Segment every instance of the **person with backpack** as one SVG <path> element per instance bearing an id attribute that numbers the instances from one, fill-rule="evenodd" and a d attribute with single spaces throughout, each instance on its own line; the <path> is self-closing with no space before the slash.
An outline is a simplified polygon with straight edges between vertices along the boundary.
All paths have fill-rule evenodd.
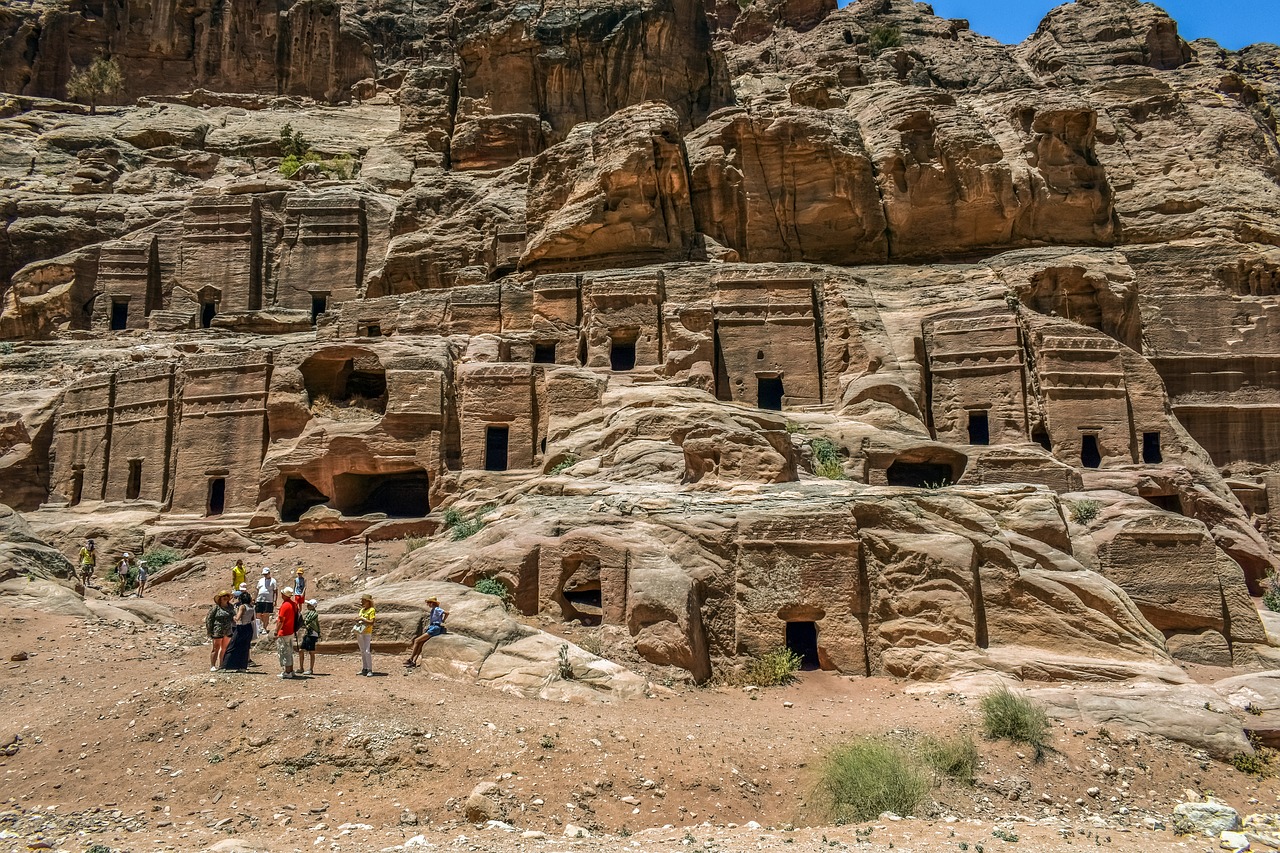
<path id="1" fill-rule="evenodd" d="M 265 636 L 271 616 L 275 611 L 275 606 L 279 596 L 279 588 L 276 582 L 271 576 L 271 569 L 265 566 L 262 570 L 262 576 L 258 583 L 255 601 L 255 613 L 260 625 L 259 633 Z"/>
<path id="2" fill-rule="evenodd" d="M 216 671 L 222 667 L 228 644 L 232 635 L 234 620 L 234 614 L 230 604 L 231 594 L 226 591 L 221 591 L 214 596 L 213 605 L 206 614 L 205 625 L 207 635 L 211 641 L 210 672 Z"/>
<path id="3" fill-rule="evenodd" d="M 317 642 L 321 638 L 319 617 L 316 608 L 318 602 L 315 598 L 305 601 L 306 608 L 302 613 L 301 639 L 298 648 L 298 670 L 305 675 L 314 675 L 314 668 Z M 310 653 L 310 667 L 304 666 L 306 653 Z"/>
<path id="4" fill-rule="evenodd" d="M 283 599 L 276 618 L 277 629 L 276 642 L 281 671 L 277 677 L 283 679 L 296 679 L 293 663 L 296 630 L 298 622 L 293 590 L 287 586 L 281 592 Z"/>
<path id="5" fill-rule="evenodd" d="M 87 539 L 84 546 L 80 549 L 78 562 L 80 567 L 82 580 L 86 587 L 91 586 L 92 579 L 96 568 L 97 555 L 95 541 L 92 539 Z"/>
<path id="6" fill-rule="evenodd" d="M 444 624 L 449 614 L 441 607 L 438 599 L 433 595 L 426 602 L 428 608 L 427 627 L 424 633 L 417 637 L 413 642 L 411 655 L 405 662 L 406 667 L 415 667 L 423 648 L 428 640 L 446 632 Z"/>

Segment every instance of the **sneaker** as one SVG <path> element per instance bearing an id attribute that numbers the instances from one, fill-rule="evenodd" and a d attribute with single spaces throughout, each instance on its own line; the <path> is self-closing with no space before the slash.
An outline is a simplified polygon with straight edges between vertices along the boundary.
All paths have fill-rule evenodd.
<path id="1" fill-rule="evenodd" d="M 282 679 L 286 678 L 286 674 L 282 672 L 277 675 L 277 678 Z"/>
<path id="2" fill-rule="evenodd" d="M 211 666 L 209 671 L 212 672 L 216 672 L 218 668 L 215 666 Z"/>
<path id="3" fill-rule="evenodd" d="M 313 670 L 304 670 L 303 674 L 310 676 L 314 675 L 314 674 Z"/>
<path id="4" fill-rule="evenodd" d="M 368 670 L 363 673 L 364 676 L 368 677 L 372 677 L 374 674 L 373 670 Z"/>

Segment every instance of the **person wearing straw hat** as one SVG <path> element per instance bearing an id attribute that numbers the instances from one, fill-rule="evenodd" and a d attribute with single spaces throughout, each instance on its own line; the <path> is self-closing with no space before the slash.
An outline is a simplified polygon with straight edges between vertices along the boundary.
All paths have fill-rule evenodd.
<path id="1" fill-rule="evenodd" d="M 426 631 L 414 640 L 410 657 L 405 662 L 405 667 L 416 667 L 418 659 L 426 642 L 430 639 L 446 632 L 444 624 L 449 614 L 440 605 L 439 599 L 433 596 L 426 600 L 428 611 L 427 626 Z"/>
<path id="2" fill-rule="evenodd" d="M 361 607 L 356 625 L 354 629 L 361 655 L 362 665 L 360 676 L 373 676 L 371 643 L 373 628 L 376 617 L 376 610 L 374 606 L 374 601 L 371 595 L 366 594 L 361 597 Z"/>
<path id="3" fill-rule="evenodd" d="M 232 633 L 234 620 L 234 613 L 230 605 L 231 593 L 221 590 L 213 597 L 213 604 L 207 613 L 205 622 L 206 632 L 211 641 L 210 671 L 217 671 L 222 665 L 226 649 Z"/>

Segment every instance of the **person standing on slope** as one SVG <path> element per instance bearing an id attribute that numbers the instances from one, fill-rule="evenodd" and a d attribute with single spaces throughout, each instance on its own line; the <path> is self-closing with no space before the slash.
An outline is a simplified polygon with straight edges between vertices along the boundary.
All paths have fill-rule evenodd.
<path id="1" fill-rule="evenodd" d="M 278 656 L 281 667 L 281 671 L 278 677 L 282 679 L 295 679 L 293 660 L 295 651 L 294 647 L 297 619 L 297 610 L 295 606 L 293 590 L 287 587 L 280 592 L 283 597 L 276 620 L 277 627 L 276 638 Z"/>

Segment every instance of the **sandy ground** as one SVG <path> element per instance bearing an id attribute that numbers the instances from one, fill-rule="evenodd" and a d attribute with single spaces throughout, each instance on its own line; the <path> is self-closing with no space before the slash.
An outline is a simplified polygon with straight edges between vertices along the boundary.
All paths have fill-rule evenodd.
<path id="1" fill-rule="evenodd" d="M 513 851 L 889 849 L 914 851 L 1079 850 L 1083 846 L 1127 850 L 1214 850 L 1217 843 L 1156 830 L 1188 792 L 1216 795 L 1245 813 L 1280 811 L 1276 780 L 1258 780 L 1183 746 L 1143 735 L 1056 726 L 1050 755 L 1040 763 L 1013 746 L 979 739 L 976 703 L 953 693 L 922 694 L 910 683 L 808 672 L 794 685 L 751 693 L 738 688 L 655 684 L 655 698 L 605 705 L 569 704 L 523 699 L 418 670 L 406 676 L 398 658 L 375 657 L 376 678 L 360 678 L 357 656 L 321 656 L 315 677 L 278 681 L 274 651 L 254 651 L 259 666 L 244 674 L 210 673 L 202 626 L 206 595 L 221 579 L 200 577 L 152 591 L 181 620 L 178 626 L 134 626 L 20 611 L 0 613 L 0 743 L 20 735 L 16 755 L 0 758 L 0 849 L 86 850 L 96 843 L 118 851 L 229 849 L 366 851 L 386 848 Z M 983 757 L 975 785 L 942 784 L 916 818 L 834 827 L 816 793 L 821 763 L 830 750 L 859 734 L 973 734 Z M 287 554 L 315 575 L 349 572 L 358 555 L 329 546 Z M 492 816 L 511 828 L 467 823 L 462 804 L 481 781 L 498 785 Z M 565 838 L 568 826 L 583 828 L 591 837 Z"/>

